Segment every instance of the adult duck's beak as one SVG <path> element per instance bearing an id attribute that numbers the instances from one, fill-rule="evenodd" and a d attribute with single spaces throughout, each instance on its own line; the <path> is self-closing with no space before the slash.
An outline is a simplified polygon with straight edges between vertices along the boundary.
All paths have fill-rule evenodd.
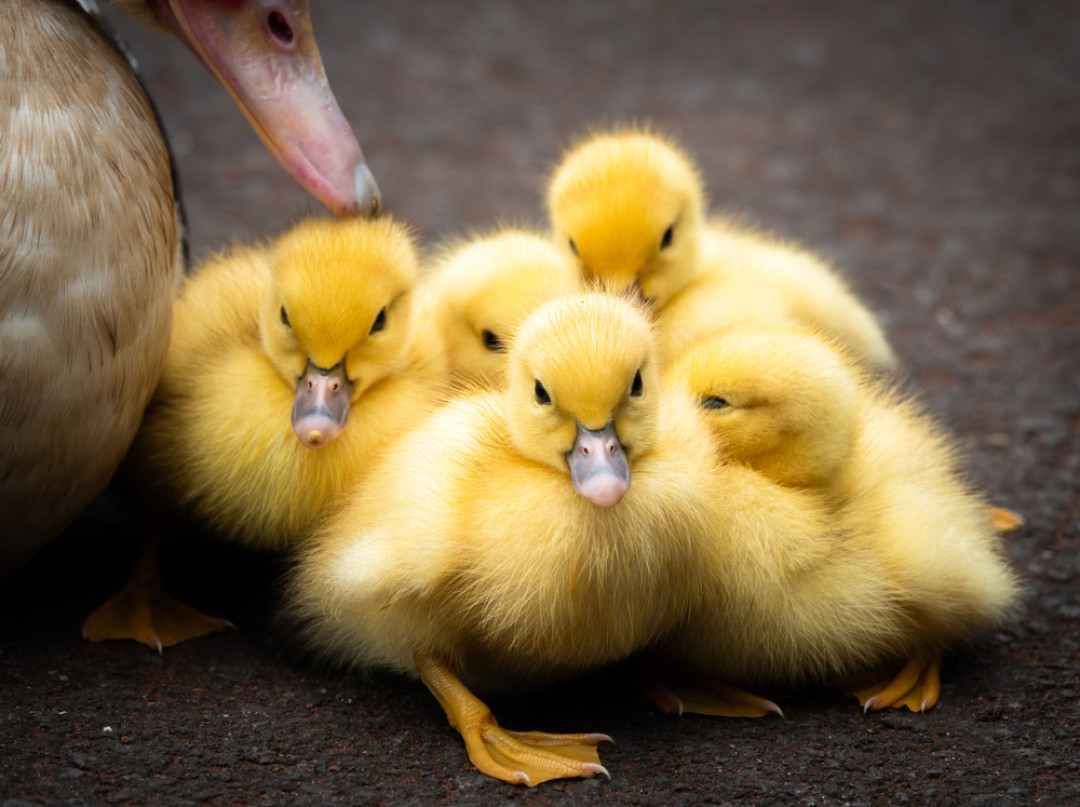
<path id="1" fill-rule="evenodd" d="M 230 93 L 268 149 L 301 184 L 339 216 L 376 215 L 380 206 L 380 192 L 351 129 L 344 117 L 329 86 L 312 29 L 307 0 L 151 0 L 159 19 L 196 55 Z"/>

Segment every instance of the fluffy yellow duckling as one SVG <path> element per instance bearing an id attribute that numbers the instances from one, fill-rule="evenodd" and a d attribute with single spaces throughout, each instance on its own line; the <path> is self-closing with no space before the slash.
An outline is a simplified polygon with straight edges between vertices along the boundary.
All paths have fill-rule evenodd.
<path id="1" fill-rule="evenodd" d="M 691 671 L 754 687 L 793 687 L 810 681 L 833 682 L 907 658 L 899 673 L 893 668 L 856 692 L 867 710 L 901 705 L 921 712 L 937 702 L 942 652 L 1000 621 L 1017 603 L 1020 586 L 1003 558 L 987 504 L 964 483 L 950 441 L 910 403 L 870 382 L 850 358 L 816 335 L 791 328 L 754 332 L 735 330 L 716 334 L 692 348 L 665 375 L 666 382 L 688 393 L 720 454 L 734 466 L 724 469 L 718 491 L 739 490 L 743 511 L 761 514 L 758 522 L 713 531 L 711 568 L 715 596 L 666 647 L 664 657 L 681 660 Z M 718 522 L 731 516 L 722 494 L 715 498 Z M 733 473 L 742 473 L 744 481 L 733 487 Z"/>
<path id="2" fill-rule="evenodd" d="M 725 457 L 750 466 L 781 485 L 837 490 L 848 474 L 870 381 L 849 355 L 820 335 L 802 328 L 781 326 L 769 329 L 731 328 L 716 332 L 689 349 L 664 373 L 665 383 L 685 388 L 706 413 L 704 420 L 716 445 L 722 447 Z"/>
<path id="3" fill-rule="evenodd" d="M 506 228 L 489 235 L 480 236 L 448 246 L 418 290 L 423 318 L 432 322 L 445 349 L 451 378 L 458 386 L 494 388 L 502 384 L 505 371 L 507 349 L 518 328 L 527 315 L 548 300 L 579 291 L 580 283 L 577 267 L 545 237 L 522 228 Z"/>
<path id="4" fill-rule="evenodd" d="M 337 513 L 302 559 L 291 585 L 291 600 L 312 645 L 324 655 L 350 665 L 419 674 L 464 739 L 472 762 L 484 773 L 506 781 L 534 785 L 551 778 L 606 775 L 594 748 L 604 735 L 554 735 L 504 730 L 465 684 L 516 689 L 537 685 L 626 657 L 671 630 L 701 593 L 694 583 L 705 498 L 694 485 L 696 465 L 713 463 L 711 449 L 677 416 L 680 399 L 661 396 L 649 324 L 637 305 L 611 295 L 589 294 L 560 298 L 543 305 L 523 324 L 509 351 L 506 390 L 482 391 L 453 400 L 394 447 L 371 480 L 345 509 Z"/>
<path id="5" fill-rule="evenodd" d="M 241 248 L 201 268 L 175 306 L 173 338 L 162 379 L 136 444 L 136 456 L 177 500 L 222 533 L 256 547 L 283 548 L 305 532 L 333 497 L 369 466 L 374 452 L 406 430 L 433 405 L 433 379 L 409 370 L 412 291 L 416 270 L 416 253 L 407 229 L 387 217 L 375 221 L 310 219 L 293 228 L 266 249 Z"/>
<path id="6" fill-rule="evenodd" d="M 436 368 L 410 364 L 410 335 L 416 256 L 408 230 L 390 219 L 340 221 L 315 218 L 302 222 L 265 248 L 240 247 L 205 264 L 190 281 L 175 306 L 173 335 L 162 378 L 135 443 L 131 463 L 163 502 L 183 508 L 220 533 L 255 548 L 283 549 L 300 540 L 340 493 L 372 467 L 378 452 L 433 407 L 440 380 Z M 90 617 L 83 631 L 92 638 L 140 637 L 152 646 L 168 645 L 187 636 L 163 637 L 144 623 L 131 629 L 123 603 Z"/>
<path id="7" fill-rule="evenodd" d="M 556 239 L 577 258 L 586 276 L 598 278 L 616 292 L 637 285 L 662 313 L 659 329 L 664 360 L 673 359 L 697 339 L 715 328 L 738 323 L 795 322 L 821 328 L 875 368 L 892 369 L 896 359 L 876 320 L 832 269 L 805 250 L 717 218 L 709 223 L 701 180 L 690 158 L 674 144 L 650 132 L 629 128 L 591 135 L 567 152 L 552 177 L 548 191 L 549 214 Z"/>

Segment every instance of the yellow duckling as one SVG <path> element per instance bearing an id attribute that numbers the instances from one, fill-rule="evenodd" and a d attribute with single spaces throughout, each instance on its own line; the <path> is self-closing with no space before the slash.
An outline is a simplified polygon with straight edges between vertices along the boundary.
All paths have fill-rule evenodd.
<path id="1" fill-rule="evenodd" d="M 556 239 L 577 258 L 586 276 L 598 278 L 616 292 L 636 285 L 661 311 L 659 330 L 664 361 L 672 360 L 697 339 L 715 328 L 738 323 L 795 322 L 822 329 L 875 368 L 893 369 L 896 359 L 877 321 L 832 269 L 807 251 L 721 219 L 707 221 L 706 203 L 699 174 L 688 156 L 674 144 L 650 132 L 631 128 L 591 135 L 567 152 L 552 177 L 548 191 L 549 214 Z"/>
<path id="2" fill-rule="evenodd" d="M 722 448 L 725 457 L 750 466 L 778 484 L 836 491 L 848 477 L 870 379 L 849 355 L 820 335 L 802 328 L 781 326 L 770 329 L 732 328 L 715 332 L 686 351 L 664 374 L 665 384 L 684 387 L 705 412 L 704 420 L 716 445 Z"/>
<path id="3" fill-rule="evenodd" d="M 914 405 L 868 380 L 852 359 L 816 335 L 794 328 L 752 332 L 717 333 L 690 349 L 664 378 L 699 404 L 699 417 L 721 456 L 730 462 L 718 481 L 710 568 L 714 595 L 660 655 L 683 662 L 692 672 L 755 687 L 794 687 L 810 681 L 835 682 L 906 659 L 899 672 L 891 668 L 856 692 L 867 709 L 906 706 L 913 711 L 929 709 L 938 701 L 940 661 L 945 650 L 1000 622 L 1017 603 L 1020 586 L 1003 558 L 987 505 L 962 479 L 951 443 Z M 743 512 L 760 514 L 733 530 L 723 520 L 734 518 L 724 496 L 737 489 Z"/>
<path id="4" fill-rule="evenodd" d="M 501 386 L 505 374 L 506 352 L 515 333 L 528 314 L 548 300 L 580 291 L 578 268 L 548 239 L 524 228 L 505 228 L 491 234 L 472 238 L 448 246 L 418 289 L 423 319 L 433 322 L 440 343 L 444 345 L 451 378 L 457 386 L 495 388 Z"/>
<path id="5" fill-rule="evenodd" d="M 375 221 L 310 219 L 293 228 L 266 249 L 241 248 L 201 268 L 176 304 L 173 338 L 162 379 L 136 443 L 136 455 L 152 477 L 214 529 L 255 547 L 281 549 L 303 535 L 335 496 L 368 467 L 375 452 L 402 433 L 433 405 L 433 380 L 409 371 L 412 290 L 418 261 L 407 229 L 387 217 Z"/>
<path id="6" fill-rule="evenodd" d="M 223 535 L 255 548 L 284 549 L 300 540 L 340 494 L 373 466 L 377 453 L 433 407 L 441 379 L 433 368 L 410 365 L 410 336 L 416 256 L 408 230 L 390 219 L 337 221 L 314 218 L 302 222 L 265 248 L 241 247 L 202 266 L 175 305 L 173 335 L 162 378 L 135 443 L 130 462 L 161 500 L 184 509 Z M 140 637 L 153 647 L 174 643 L 145 625 L 132 629 L 122 606 L 118 615 L 107 609 L 89 619 L 83 631 L 92 638 Z"/>
<path id="7" fill-rule="evenodd" d="M 694 486 L 697 465 L 712 463 L 712 451 L 668 407 L 686 405 L 661 394 L 650 326 L 638 305 L 609 295 L 585 294 L 549 301 L 524 323 L 509 350 L 506 388 L 501 393 L 482 391 L 453 400 L 389 451 L 376 474 L 343 511 L 337 513 L 303 557 L 290 587 L 293 606 L 312 645 L 324 655 L 350 665 L 419 674 L 464 739 L 472 762 L 484 773 L 506 781 L 534 785 L 550 778 L 606 775 L 594 748 L 603 734 L 559 735 L 504 730 L 465 684 L 518 689 L 541 684 L 627 657 L 672 629 L 701 594 L 694 582 L 706 499 Z"/>

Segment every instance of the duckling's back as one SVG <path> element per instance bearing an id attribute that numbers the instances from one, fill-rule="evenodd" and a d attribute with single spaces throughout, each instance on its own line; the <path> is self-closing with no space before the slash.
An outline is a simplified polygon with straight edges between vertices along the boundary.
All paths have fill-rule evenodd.
<path id="1" fill-rule="evenodd" d="M 968 483 L 951 439 L 912 401 L 882 392 L 867 406 L 852 463 L 843 486 L 848 501 L 842 517 L 846 528 L 865 538 L 895 582 L 900 596 L 928 642 L 945 647 L 996 624 L 1018 605 L 1020 585 L 1004 556 L 1001 537 L 993 525 L 989 503 Z"/>
<path id="2" fill-rule="evenodd" d="M 700 277 L 664 308 L 662 330 L 667 354 L 674 359 L 698 339 L 717 327 L 796 324 L 822 331 L 872 368 L 894 370 L 897 360 L 879 323 L 834 270 L 803 248 L 777 240 L 767 234 L 746 229 L 724 219 L 714 219 L 703 235 Z"/>

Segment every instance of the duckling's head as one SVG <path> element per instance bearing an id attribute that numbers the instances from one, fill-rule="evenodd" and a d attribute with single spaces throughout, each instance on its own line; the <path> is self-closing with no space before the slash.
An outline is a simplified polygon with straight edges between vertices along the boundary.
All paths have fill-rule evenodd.
<path id="1" fill-rule="evenodd" d="M 579 262 L 586 277 L 600 279 L 610 291 L 620 292 L 637 284 L 646 298 L 662 305 L 689 282 L 696 272 L 705 205 L 701 182 L 690 159 L 672 143 L 647 131 L 631 129 L 593 135 L 566 153 L 550 181 L 547 207 L 556 238 Z"/>
<path id="2" fill-rule="evenodd" d="M 618 503 L 629 487 L 631 468 L 655 441 L 660 396 L 651 327 L 641 306 L 623 297 L 592 293 L 558 298 L 543 305 L 522 324 L 508 357 L 506 404 L 508 427 L 513 443 L 523 456 L 571 475 L 576 490 L 597 505 L 607 507 Z"/>
<path id="3" fill-rule="evenodd" d="M 307 219 L 278 239 L 270 249 L 271 278 L 260 316 L 260 333 L 265 352 L 288 384 L 297 388 L 292 423 L 303 444 L 314 449 L 329 444 L 345 425 L 350 405 L 375 383 L 400 370 L 405 363 L 417 259 L 412 239 L 406 228 L 386 217 L 373 220 Z"/>
<path id="4" fill-rule="evenodd" d="M 478 238 L 452 250 L 438 270 L 438 308 L 435 312 L 449 355 L 452 373 L 459 381 L 490 387 L 501 386 L 505 373 L 507 350 L 522 321 L 541 304 L 556 297 L 577 292 L 579 288 L 578 271 L 568 258 L 547 239 L 525 230 L 505 229 L 491 236 Z"/>
<path id="5" fill-rule="evenodd" d="M 722 454 L 757 469 L 777 483 L 795 486 L 811 486 L 829 483 L 842 469 L 854 448 L 864 380 L 852 359 L 815 333 L 795 328 L 768 330 L 723 330 L 698 342 L 665 372 L 665 384 L 681 386 L 699 406 Z"/>

